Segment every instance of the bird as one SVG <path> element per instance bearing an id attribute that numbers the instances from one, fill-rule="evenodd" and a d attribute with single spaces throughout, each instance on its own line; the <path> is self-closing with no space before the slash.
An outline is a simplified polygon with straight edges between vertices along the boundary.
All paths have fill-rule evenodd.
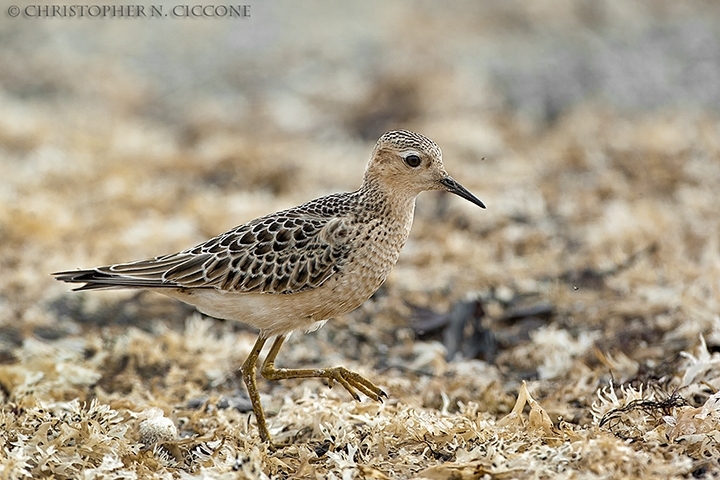
<path id="1" fill-rule="evenodd" d="M 142 289 L 163 294 L 191 305 L 204 314 L 217 318 L 242 322 L 259 330 L 257 339 L 241 368 L 261 440 L 273 445 L 257 387 L 257 371 L 261 349 L 270 338 L 274 340 L 260 369 L 261 376 L 269 380 L 323 377 L 330 387 L 336 381 L 359 402 L 361 393 L 378 402 L 388 395 L 368 379 L 343 367 L 295 369 L 275 367 L 275 359 L 288 334 L 298 329 L 313 330 L 328 320 L 356 309 L 373 295 L 386 280 L 409 236 L 414 216 L 416 198 L 421 192 L 436 190 L 450 192 L 484 209 L 486 205 L 445 171 L 440 147 L 426 136 L 407 130 L 393 130 L 383 134 L 374 146 L 359 189 L 352 192 L 330 194 L 291 208 L 257 218 L 185 250 L 148 259 L 91 268 L 56 272 L 52 274 L 59 281 L 84 284 L 73 290 Z"/>

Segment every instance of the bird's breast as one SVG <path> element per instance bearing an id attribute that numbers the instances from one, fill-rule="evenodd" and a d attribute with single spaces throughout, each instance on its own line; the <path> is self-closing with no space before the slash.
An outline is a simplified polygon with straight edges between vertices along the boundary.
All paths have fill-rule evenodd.
<path id="1" fill-rule="evenodd" d="M 346 289 L 346 294 L 354 296 L 363 297 L 363 301 L 371 296 L 384 282 L 396 263 L 409 235 L 413 218 L 411 209 L 407 214 L 388 218 L 387 216 L 373 219 L 365 222 L 357 229 L 352 242 L 352 246 L 347 261 L 339 273 L 338 278 L 338 289 Z"/>

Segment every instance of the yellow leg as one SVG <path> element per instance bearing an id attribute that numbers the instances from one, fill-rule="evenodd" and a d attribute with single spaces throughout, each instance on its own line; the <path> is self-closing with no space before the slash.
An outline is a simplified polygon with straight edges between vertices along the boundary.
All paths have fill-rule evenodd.
<path id="1" fill-rule="evenodd" d="M 260 334 L 250 353 L 241 368 L 243 379 L 246 385 L 253 409 L 256 418 L 261 439 L 265 442 L 271 443 L 271 438 L 267 426 L 257 386 L 257 382 L 256 378 L 258 357 L 267 339 Z"/>
<path id="2" fill-rule="evenodd" d="M 284 335 L 278 335 L 275 340 L 262 366 L 261 373 L 263 377 L 269 380 L 276 380 L 298 378 L 313 378 L 317 377 L 326 378 L 331 388 L 335 380 L 344 387 L 356 400 L 360 400 L 358 392 L 362 393 L 372 399 L 378 401 L 382 401 L 382 397 L 388 398 L 386 393 L 370 381 L 359 374 L 355 372 L 350 371 L 343 367 L 322 368 L 314 369 L 295 369 L 275 368 L 274 363 L 277 355 L 284 341 Z"/>

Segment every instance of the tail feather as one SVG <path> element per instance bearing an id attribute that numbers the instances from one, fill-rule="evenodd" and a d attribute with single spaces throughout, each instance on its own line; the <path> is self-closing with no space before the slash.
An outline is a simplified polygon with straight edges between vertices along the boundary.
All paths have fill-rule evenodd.
<path id="1" fill-rule="evenodd" d="M 52 273 L 56 280 L 71 283 L 83 283 L 83 285 L 74 289 L 78 291 L 85 290 L 108 289 L 121 289 L 176 288 L 180 286 L 178 282 L 170 279 L 166 275 L 168 270 L 190 263 L 196 264 L 207 259 L 205 255 L 199 257 L 183 254 L 175 255 L 121 264 L 97 267 L 88 269 L 63 271 Z"/>
<path id="2" fill-rule="evenodd" d="M 177 254 L 133 262 L 97 267 L 90 269 L 63 271 L 52 273 L 56 280 L 72 283 L 84 283 L 74 291 L 104 289 L 138 289 L 177 288 L 185 285 L 188 278 L 195 279 L 204 277 L 204 265 L 215 257 L 210 254 L 191 254 L 182 252 Z"/>
<path id="3" fill-rule="evenodd" d="M 114 274 L 101 271 L 97 269 L 91 269 L 87 270 L 64 271 L 52 273 L 56 280 L 71 283 L 83 283 L 86 284 L 72 290 L 77 291 L 103 289 L 147 288 L 177 287 L 176 284 L 159 280 L 153 280 L 129 277 L 119 274 Z"/>

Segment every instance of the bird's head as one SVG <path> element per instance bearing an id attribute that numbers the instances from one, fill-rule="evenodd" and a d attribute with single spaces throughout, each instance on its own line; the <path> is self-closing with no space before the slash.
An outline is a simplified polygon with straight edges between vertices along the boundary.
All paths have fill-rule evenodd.
<path id="1" fill-rule="evenodd" d="M 439 190 L 451 192 L 485 209 L 484 203 L 452 178 L 445 170 L 442 160 L 442 151 L 436 143 L 421 134 L 405 130 L 394 130 L 383 134 L 377 142 L 365 173 L 365 182 L 379 184 L 388 195 L 395 194 L 413 198 L 422 191 Z"/>

